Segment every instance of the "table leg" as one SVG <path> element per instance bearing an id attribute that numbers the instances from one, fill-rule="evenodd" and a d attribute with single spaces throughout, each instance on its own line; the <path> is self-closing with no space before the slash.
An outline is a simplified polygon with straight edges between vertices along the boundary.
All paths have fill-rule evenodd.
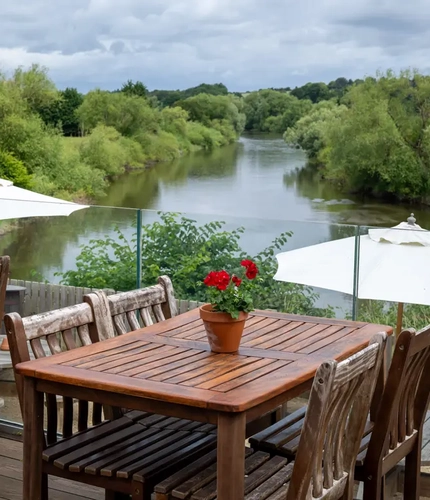
<path id="1" fill-rule="evenodd" d="M 24 443 L 23 466 L 23 498 L 27 500 L 46 500 L 42 498 L 42 462 L 43 440 L 43 393 L 36 392 L 35 379 L 26 376 L 24 379 Z"/>
<path id="2" fill-rule="evenodd" d="M 217 461 L 217 500 L 240 500 L 244 498 L 244 474 L 246 419 L 245 413 L 221 413 L 218 417 Z"/>

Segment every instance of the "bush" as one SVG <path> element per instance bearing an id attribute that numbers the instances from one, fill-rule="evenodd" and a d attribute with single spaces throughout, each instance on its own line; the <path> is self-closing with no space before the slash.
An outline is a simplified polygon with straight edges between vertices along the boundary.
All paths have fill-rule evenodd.
<path id="1" fill-rule="evenodd" d="M 124 171 L 124 167 L 127 162 L 127 152 L 121 144 L 121 134 L 111 127 L 100 125 L 93 129 L 92 133 L 84 139 L 80 146 L 80 159 L 91 167 L 111 176 L 116 175 Z"/>
<path id="2" fill-rule="evenodd" d="M 276 270 L 275 252 L 283 247 L 291 233 L 284 233 L 274 240 L 270 246 L 252 258 L 241 249 L 239 241 L 245 229 L 241 228 L 228 232 L 223 229 L 224 223 L 216 221 L 199 226 L 196 221 L 170 213 L 160 214 L 160 221 L 142 227 L 142 286 L 152 285 L 160 275 L 167 274 L 172 280 L 177 298 L 183 299 L 205 301 L 207 290 L 203 283 L 204 277 L 212 270 L 227 268 L 234 269 L 243 258 L 251 258 L 259 268 L 259 282 L 253 291 L 253 300 L 256 308 L 271 308 L 292 313 L 333 315 L 332 309 L 316 310 L 313 304 L 318 296 L 307 287 L 272 280 Z M 77 271 L 66 271 L 62 276 L 62 283 L 75 286 L 110 288 L 117 290 L 127 290 L 135 288 L 136 272 L 136 236 L 128 241 L 117 227 L 117 236 L 92 241 L 81 248 L 81 252 L 77 259 Z"/>
<path id="3" fill-rule="evenodd" d="M 11 154 L 0 150 L 0 178 L 6 179 L 12 181 L 14 184 L 16 186 L 29 189 L 32 185 L 32 178 L 29 174 L 26 167 L 21 161 L 17 159 Z"/>

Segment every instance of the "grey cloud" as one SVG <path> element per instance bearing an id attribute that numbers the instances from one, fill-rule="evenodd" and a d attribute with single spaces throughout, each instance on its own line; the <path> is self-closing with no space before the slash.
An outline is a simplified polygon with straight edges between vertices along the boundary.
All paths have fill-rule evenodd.
<path id="1" fill-rule="evenodd" d="M 97 85 L 106 88 L 116 88 L 129 78 L 142 80 L 151 88 L 181 88 L 201 83 L 222 81 L 234 91 L 273 86 L 299 85 L 312 80 L 329 80 L 341 76 L 355 78 L 374 73 L 377 69 L 413 67 L 427 68 L 426 54 L 429 48 L 430 3 L 424 0 L 377 2 L 373 0 L 357 0 L 353 3 L 342 0 L 304 0 L 300 2 L 289 0 L 174 0 L 77 0 L 72 3 L 55 0 L 22 0 L 0 6 L 0 66 L 12 69 L 18 65 L 39 62 L 49 67 L 53 78 L 60 86 L 73 85 L 85 91 Z"/>

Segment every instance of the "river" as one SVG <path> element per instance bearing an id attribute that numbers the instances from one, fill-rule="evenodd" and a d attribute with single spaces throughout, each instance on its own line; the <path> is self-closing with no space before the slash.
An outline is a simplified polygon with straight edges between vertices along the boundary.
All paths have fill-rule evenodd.
<path id="1" fill-rule="evenodd" d="M 332 185 L 320 181 L 313 170 L 306 167 L 306 158 L 303 152 L 289 148 L 280 137 L 262 136 L 245 136 L 234 144 L 209 153 L 198 152 L 171 163 L 161 164 L 149 170 L 130 172 L 114 182 L 97 204 L 112 207 L 145 208 L 144 221 L 156 220 L 156 211 L 169 211 L 182 212 L 199 221 L 224 220 L 228 229 L 244 225 L 243 247 L 252 254 L 266 247 L 276 235 L 284 231 L 294 231 L 286 248 L 295 248 L 353 234 L 353 228 L 336 224 L 392 226 L 406 219 L 410 212 L 414 212 L 418 223 L 430 229 L 430 210 L 414 206 L 394 205 L 342 194 Z M 0 254 L 9 254 L 12 258 L 12 277 L 20 279 L 45 279 L 55 283 L 61 279 L 55 273 L 74 268 L 80 246 L 92 239 L 111 235 L 116 224 L 129 236 L 136 218 L 136 211 L 111 208 L 93 208 L 76 212 L 69 217 L 36 218 L 18 221 L 16 229 L 0 237 Z M 346 297 L 337 297 L 334 303 L 343 305 L 349 303 Z M 330 295 L 323 291 L 323 302 L 330 301 Z"/>

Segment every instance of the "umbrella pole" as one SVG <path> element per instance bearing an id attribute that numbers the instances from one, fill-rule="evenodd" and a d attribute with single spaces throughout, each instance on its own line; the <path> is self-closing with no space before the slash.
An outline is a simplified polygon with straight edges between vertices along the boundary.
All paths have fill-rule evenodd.
<path id="1" fill-rule="evenodd" d="M 396 338 L 399 336 L 402 329 L 403 315 L 403 308 L 404 304 L 401 302 L 399 302 L 398 305 L 397 317 L 396 332 Z"/>

